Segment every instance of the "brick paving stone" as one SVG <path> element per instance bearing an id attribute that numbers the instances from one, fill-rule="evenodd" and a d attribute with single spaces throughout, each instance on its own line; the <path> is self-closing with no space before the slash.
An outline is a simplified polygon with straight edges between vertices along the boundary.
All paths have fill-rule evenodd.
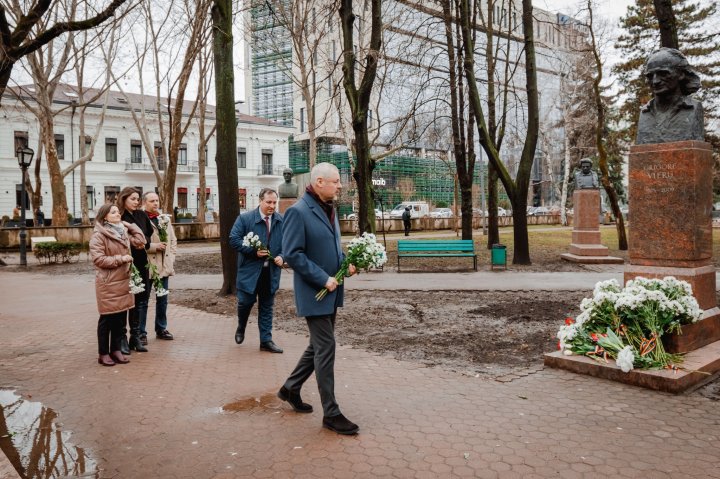
<path id="1" fill-rule="evenodd" d="M 341 437 L 321 427 L 322 414 L 314 378 L 308 381 L 302 397 L 317 409 L 311 414 L 297 414 L 274 396 L 307 344 L 307 337 L 278 331 L 273 335 L 286 352 L 278 356 L 258 351 L 258 338 L 251 334 L 241 347 L 233 342 L 235 319 L 181 307 L 170 303 L 170 326 L 176 341 L 150 341 L 148 354 L 133 353 L 130 365 L 102 368 L 96 364 L 95 330 L 97 322 L 92 278 L 85 276 L 51 276 L 17 273 L 0 275 L 0 291 L 34 291 L 32 298 L 4 294 L 0 319 L 0 385 L 57 411 L 63 430 L 71 432 L 73 444 L 84 449 L 101 469 L 100 477 L 156 478 L 333 477 L 341 478 L 408 477 L 682 477 L 697 478 L 718 477 L 720 416 L 717 404 L 698 395 L 673 396 L 557 370 L 540 369 L 506 383 L 475 378 L 346 347 L 337 348 L 336 391 L 343 413 L 361 426 L 359 436 Z"/>

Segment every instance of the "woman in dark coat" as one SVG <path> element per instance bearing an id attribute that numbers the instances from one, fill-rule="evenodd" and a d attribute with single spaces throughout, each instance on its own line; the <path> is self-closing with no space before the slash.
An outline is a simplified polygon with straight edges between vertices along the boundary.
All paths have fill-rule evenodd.
<path id="1" fill-rule="evenodd" d="M 149 246 L 153 230 L 152 224 L 146 213 L 140 209 L 140 193 L 136 188 L 126 187 L 119 194 L 116 201 L 123 221 L 128 223 L 137 225 L 146 238 L 146 242 L 141 248 L 131 248 L 133 263 L 140 273 L 145 287 L 144 291 L 135 295 L 135 306 L 129 312 L 130 336 L 129 344 L 125 343 L 127 350 L 122 353 L 129 354 L 131 349 L 141 352 L 147 352 L 146 344 L 141 335 L 142 327 L 146 318 L 150 291 L 149 274 L 147 267 L 148 259 L 146 250 Z"/>

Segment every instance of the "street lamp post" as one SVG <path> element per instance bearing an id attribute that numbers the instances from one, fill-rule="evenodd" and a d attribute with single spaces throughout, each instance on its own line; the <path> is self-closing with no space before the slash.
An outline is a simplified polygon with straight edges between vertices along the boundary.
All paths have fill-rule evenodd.
<path id="1" fill-rule="evenodd" d="M 25 184 L 27 171 L 32 162 L 34 151 L 28 147 L 18 147 L 16 154 L 17 160 L 22 172 L 21 193 L 21 226 L 19 235 L 20 241 L 20 266 L 27 266 L 26 249 L 26 233 L 25 229 L 26 225 L 26 218 L 25 213 L 27 206 Z"/>

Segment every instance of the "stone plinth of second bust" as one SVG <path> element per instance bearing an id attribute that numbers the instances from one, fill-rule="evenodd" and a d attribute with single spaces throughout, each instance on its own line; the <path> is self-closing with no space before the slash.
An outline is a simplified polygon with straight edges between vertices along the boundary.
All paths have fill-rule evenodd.
<path id="1" fill-rule="evenodd" d="M 607 247 L 601 244 L 601 237 L 599 225 L 600 199 L 600 191 L 596 188 L 576 189 L 573 195 L 573 226 L 572 241 L 569 252 L 561 255 L 564 260 L 578 263 L 593 264 L 603 264 L 624 263 L 622 258 L 609 256 Z"/>

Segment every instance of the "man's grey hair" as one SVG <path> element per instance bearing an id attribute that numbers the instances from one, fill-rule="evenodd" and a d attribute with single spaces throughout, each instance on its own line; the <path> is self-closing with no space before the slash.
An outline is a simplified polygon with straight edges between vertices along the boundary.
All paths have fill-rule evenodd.
<path id="1" fill-rule="evenodd" d="M 273 194 L 277 196 L 278 196 L 277 191 L 271 188 L 262 188 L 259 193 L 259 200 L 263 200 L 267 194 Z"/>
<path id="2" fill-rule="evenodd" d="M 142 198 L 142 199 L 144 203 L 147 199 L 149 195 L 153 194 L 158 196 L 159 199 L 159 194 L 154 191 L 150 190 L 143 193 Z"/>
<path id="3" fill-rule="evenodd" d="M 316 164 L 311 171 L 310 179 L 312 184 L 316 183 L 318 178 L 325 178 L 340 172 L 335 165 L 326 162 L 322 162 Z"/>

